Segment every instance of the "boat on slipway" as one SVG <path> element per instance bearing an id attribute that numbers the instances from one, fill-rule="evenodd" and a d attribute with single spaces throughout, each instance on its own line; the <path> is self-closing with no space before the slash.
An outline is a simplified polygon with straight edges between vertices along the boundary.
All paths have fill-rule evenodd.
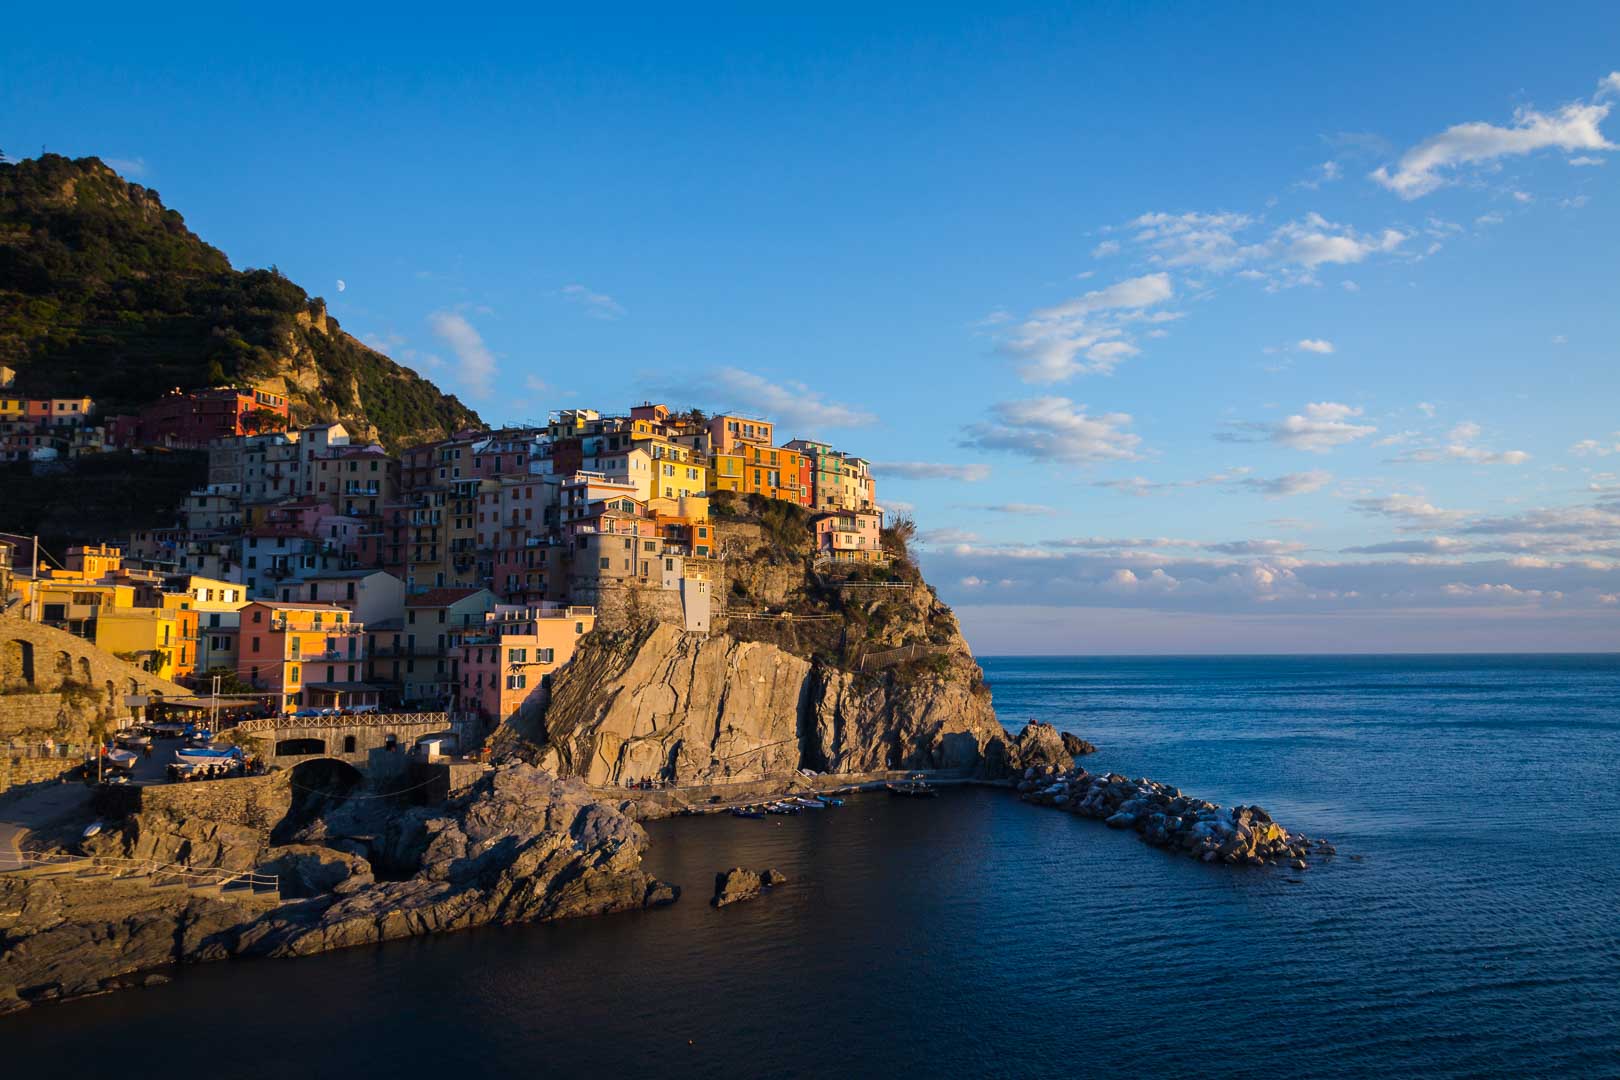
<path id="1" fill-rule="evenodd" d="M 175 749 L 175 758 L 183 764 L 190 765 L 225 764 L 243 761 L 243 754 L 240 748 L 235 746 L 219 749 L 200 747 L 188 747 Z"/>

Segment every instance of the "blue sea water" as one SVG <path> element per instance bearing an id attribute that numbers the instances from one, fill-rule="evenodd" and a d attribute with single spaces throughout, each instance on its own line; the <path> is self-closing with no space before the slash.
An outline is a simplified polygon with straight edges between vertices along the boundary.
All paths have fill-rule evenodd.
<path id="1" fill-rule="evenodd" d="M 0 1022 L 8 1075 L 113 1068 L 126 1077 L 228 1071 L 242 1077 L 302 1075 L 785 1076 L 944 1073 L 973 1076 L 1620 1076 L 1620 656 L 1401 657 L 984 659 L 1002 723 L 1046 718 L 1100 746 L 1087 767 L 1155 777 L 1221 803 L 1259 803 L 1290 828 L 1334 839 L 1341 857 L 1307 871 L 1213 867 L 1151 849 L 1098 823 L 1023 804 L 1004 791 L 964 788 L 924 802 L 863 795 L 842 808 L 788 819 L 679 819 L 651 824 L 651 869 L 688 890 L 671 909 L 539 926 L 483 930 L 291 961 L 255 961 L 185 969 L 172 985 L 30 1011 Z M 735 864 L 781 867 L 793 883 L 770 897 L 718 911 L 705 905 L 714 870 Z M 197 1041 L 199 1028 L 220 1032 L 225 1060 Z"/>

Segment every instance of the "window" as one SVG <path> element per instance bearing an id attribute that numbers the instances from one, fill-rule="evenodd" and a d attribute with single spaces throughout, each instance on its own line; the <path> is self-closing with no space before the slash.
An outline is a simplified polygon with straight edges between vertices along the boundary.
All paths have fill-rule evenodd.
<path id="1" fill-rule="evenodd" d="M 526 674 L 508 675 L 506 682 L 506 689 L 526 689 Z"/>
<path id="2" fill-rule="evenodd" d="M 288 668 L 288 684 L 298 684 L 300 675 L 300 667 L 296 664 L 291 664 Z"/>
<path id="3" fill-rule="evenodd" d="M 257 623 L 262 622 L 263 610 L 257 608 L 254 612 L 252 622 Z M 250 558 L 250 566 L 252 562 Z"/>
<path id="4" fill-rule="evenodd" d="M 536 657 L 537 661 L 543 664 L 549 664 L 554 662 L 554 649 L 550 648 L 545 648 L 541 649 L 537 649 L 537 653 Z"/>
<path id="5" fill-rule="evenodd" d="M 584 627 L 582 622 L 576 622 L 575 627 L 575 631 L 576 635 L 584 633 Z"/>
<path id="6" fill-rule="evenodd" d="M 356 737 L 352 735 L 344 736 L 343 749 L 345 753 L 356 753 Z"/>
<path id="7" fill-rule="evenodd" d="M 522 663 L 527 661 L 527 648 L 509 648 L 507 658 L 508 663 Z"/>
<path id="8" fill-rule="evenodd" d="M 610 565 L 610 559 L 607 557 L 603 557 L 599 560 L 600 564 L 600 569 L 609 569 Z"/>

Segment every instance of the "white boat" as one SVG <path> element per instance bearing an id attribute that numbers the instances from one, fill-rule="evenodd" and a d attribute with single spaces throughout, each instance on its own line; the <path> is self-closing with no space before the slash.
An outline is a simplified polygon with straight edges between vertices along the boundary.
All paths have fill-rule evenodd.
<path id="1" fill-rule="evenodd" d="M 129 750 L 115 749 L 107 752 L 105 756 L 108 765 L 120 769 L 133 769 L 138 760 L 138 755 Z"/>

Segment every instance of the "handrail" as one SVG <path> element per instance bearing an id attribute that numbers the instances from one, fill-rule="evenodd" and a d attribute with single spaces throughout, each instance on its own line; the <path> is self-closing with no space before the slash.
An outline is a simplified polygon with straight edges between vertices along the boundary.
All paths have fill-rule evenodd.
<path id="1" fill-rule="evenodd" d="M 148 876 L 177 876 L 188 879 L 197 878 L 204 879 L 205 883 L 222 885 L 241 883 L 254 887 L 279 888 L 279 875 L 260 874 L 254 871 L 234 871 L 216 867 L 197 867 L 184 864 L 169 864 L 152 861 L 100 855 L 78 856 L 62 853 L 16 851 L 13 856 L 22 865 L 11 869 L 28 869 L 39 866 L 59 866 L 65 868 L 80 865 L 137 871 Z"/>

